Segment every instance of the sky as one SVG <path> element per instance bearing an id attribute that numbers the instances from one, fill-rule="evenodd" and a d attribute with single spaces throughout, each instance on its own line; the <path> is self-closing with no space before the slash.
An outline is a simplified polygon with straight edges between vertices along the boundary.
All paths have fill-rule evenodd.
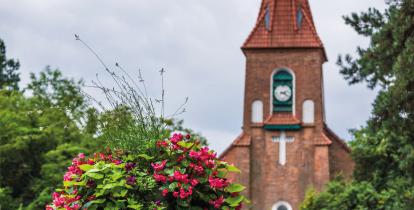
<path id="1" fill-rule="evenodd" d="M 21 65 L 21 76 L 23 85 L 29 81 L 30 72 L 39 72 L 49 65 L 62 71 L 65 76 L 84 80 L 88 85 L 99 75 L 105 84 L 111 85 L 111 81 L 93 55 L 73 37 L 75 33 L 91 46 L 110 67 L 117 62 L 131 74 L 137 76 L 140 68 L 145 79 L 148 90 L 153 97 L 159 97 L 161 90 L 160 69 L 165 68 L 166 113 L 173 113 L 188 97 L 189 101 L 186 105 L 186 112 L 178 117 L 185 120 L 184 125 L 207 136 L 212 148 L 221 153 L 241 132 L 245 67 L 245 58 L 240 48 L 255 24 L 261 0 L 98 0 L 35 0 L 0 0 L 0 38 L 6 42 L 8 58 L 19 58 Z M 375 91 L 367 89 L 364 84 L 349 86 L 339 73 L 339 67 L 335 64 L 338 54 L 354 53 L 357 46 L 368 46 L 369 40 L 359 36 L 349 27 L 345 25 L 342 16 L 350 13 L 363 11 L 370 7 L 385 8 L 385 0 L 309 0 L 317 30 L 325 46 L 329 60 L 324 66 L 325 103 L 327 124 L 342 138 L 346 140 L 353 139 L 347 130 L 362 127 L 370 117 L 371 105 L 376 95 Z M 104 100 L 102 94 L 92 89 L 85 89 L 98 100 Z"/>

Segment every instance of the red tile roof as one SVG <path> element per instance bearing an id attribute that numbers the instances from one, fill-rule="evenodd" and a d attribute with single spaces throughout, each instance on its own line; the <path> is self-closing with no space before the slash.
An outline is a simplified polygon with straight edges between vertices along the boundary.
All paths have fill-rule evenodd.
<path id="1" fill-rule="evenodd" d="M 320 138 L 316 138 L 314 141 L 314 144 L 320 146 L 328 146 L 332 144 L 332 141 L 323 133 L 322 133 Z"/>
<path id="2" fill-rule="evenodd" d="M 301 123 L 295 116 L 290 113 L 275 113 L 271 115 L 264 121 L 264 124 L 269 125 L 297 125 Z"/>
<path id="3" fill-rule="evenodd" d="M 241 49 L 258 48 L 323 48 L 323 45 L 316 31 L 311 12 L 308 0 L 263 0 L 261 6 L 256 25 L 251 33 L 243 45 Z M 267 7 L 270 13 L 270 28 L 266 30 L 265 19 Z M 300 28 L 297 24 L 297 11 L 302 10 L 303 18 Z"/>
<path id="4" fill-rule="evenodd" d="M 249 147 L 251 144 L 251 139 L 250 135 L 249 135 L 244 132 L 238 136 L 232 143 L 229 147 L 224 150 L 219 156 L 220 159 L 224 158 L 225 155 L 234 147 Z"/>

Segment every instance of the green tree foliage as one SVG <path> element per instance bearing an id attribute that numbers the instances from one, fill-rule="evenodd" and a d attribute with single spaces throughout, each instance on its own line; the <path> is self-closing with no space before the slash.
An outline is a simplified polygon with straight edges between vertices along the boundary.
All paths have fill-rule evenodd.
<path id="1" fill-rule="evenodd" d="M 20 66 L 19 62 L 15 60 L 11 59 L 7 59 L 6 54 L 6 47 L 2 39 L 0 39 L 0 89 L 6 88 L 12 90 L 17 90 L 18 88 L 18 83 L 20 80 L 19 73 L 17 73 L 18 70 Z"/>
<path id="2" fill-rule="evenodd" d="M 85 102 L 79 90 L 81 83 L 64 78 L 59 71 L 48 68 L 38 76 L 32 75 L 32 81 L 25 90 L 30 90 L 32 96 L 28 97 L 21 92 L 5 90 L 0 91 L 0 187 L 10 187 L 10 193 L 17 202 L 28 203 L 47 187 L 52 189 L 61 177 L 64 169 L 71 157 L 84 149 L 86 144 L 91 144 L 92 139 L 91 135 L 86 135 L 78 125 L 81 120 L 81 114 L 85 109 Z"/>
<path id="3" fill-rule="evenodd" d="M 350 84 L 362 82 L 367 82 L 369 88 L 379 88 L 379 93 L 373 105 L 372 117 L 368 121 L 366 126 L 354 132 L 355 139 L 351 144 L 353 157 L 356 163 L 356 167 L 354 175 L 355 181 L 349 184 L 339 183 L 332 183 L 326 191 L 317 196 L 309 193 L 303 209 L 414 209 L 414 58 L 414 0 L 393 0 L 388 2 L 388 7 L 383 13 L 373 8 L 360 14 L 353 14 L 345 18 L 346 23 L 354 28 L 358 34 L 370 38 L 371 44 L 366 48 L 358 47 L 356 59 L 349 55 L 339 58 L 338 63 L 342 68 L 341 72 Z M 339 202 L 333 202 L 335 198 Z"/>

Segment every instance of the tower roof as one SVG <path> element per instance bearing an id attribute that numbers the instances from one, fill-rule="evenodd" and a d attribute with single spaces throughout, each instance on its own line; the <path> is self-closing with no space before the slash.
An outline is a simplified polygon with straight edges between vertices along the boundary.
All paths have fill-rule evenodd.
<path id="1" fill-rule="evenodd" d="M 308 0 L 262 0 L 262 2 L 258 18 L 254 28 L 243 45 L 241 49 L 262 48 L 323 48 L 323 45 L 317 33 L 313 20 L 311 11 Z"/>

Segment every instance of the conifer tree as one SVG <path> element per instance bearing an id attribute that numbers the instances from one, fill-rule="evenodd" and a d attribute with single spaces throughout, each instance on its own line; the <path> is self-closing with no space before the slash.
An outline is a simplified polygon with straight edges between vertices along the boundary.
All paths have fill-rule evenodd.
<path id="1" fill-rule="evenodd" d="M 302 209 L 414 209 L 414 0 L 389 0 L 387 4 L 387 9 L 383 12 L 373 8 L 359 14 L 354 13 L 344 18 L 346 23 L 352 27 L 358 34 L 367 37 L 371 40 L 370 45 L 366 48 L 358 47 L 356 58 L 350 55 L 340 56 L 338 62 L 345 79 L 351 84 L 365 82 L 369 88 L 380 90 L 373 104 L 372 116 L 364 127 L 354 132 L 355 140 L 351 141 L 352 155 L 356 164 L 354 179 L 350 184 L 339 180 L 329 184 L 325 191 L 319 194 L 310 192 L 302 205 Z"/>
<path id="2" fill-rule="evenodd" d="M 6 54 L 6 48 L 4 43 L 2 39 L 0 39 L 0 89 L 6 88 L 10 90 L 18 90 L 18 83 L 20 80 L 19 73 L 17 73 L 18 69 L 20 68 L 20 64 L 18 61 L 11 59 L 7 59 Z"/>

